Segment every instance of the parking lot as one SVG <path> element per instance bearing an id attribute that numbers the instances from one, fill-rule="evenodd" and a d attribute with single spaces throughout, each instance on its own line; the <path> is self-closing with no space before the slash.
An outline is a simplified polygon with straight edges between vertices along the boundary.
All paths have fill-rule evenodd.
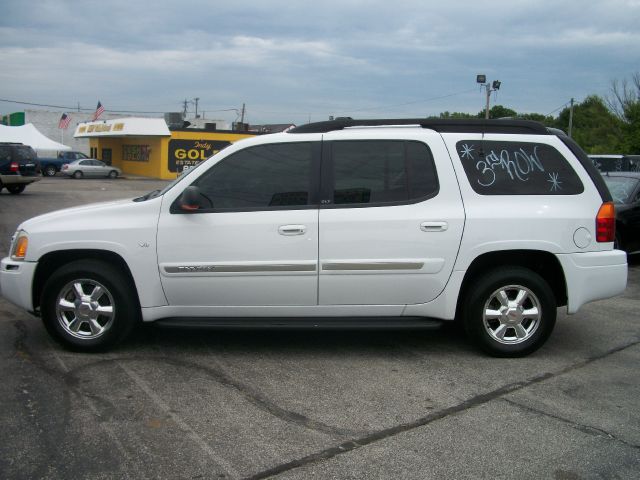
<path id="1" fill-rule="evenodd" d="M 454 327 L 433 331 L 270 331 L 258 330 L 190 331 L 144 327 L 110 354 L 79 354 L 65 351 L 50 340 L 39 320 L 0 298 L 0 478 L 233 478 L 322 479 L 529 478 L 575 479 L 640 477 L 640 260 L 631 257 L 627 292 L 621 297 L 588 304 L 576 315 L 566 317 L 561 308 L 555 332 L 543 349 L 524 359 L 493 359 L 475 350 Z M 0 194 L 0 255 L 6 256 L 10 236 L 22 220 L 47 211 L 93 202 L 137 196 L 167 183 L 143 179 L 79 180 L 52 177 L 31 185 L 20 195 Z"/>

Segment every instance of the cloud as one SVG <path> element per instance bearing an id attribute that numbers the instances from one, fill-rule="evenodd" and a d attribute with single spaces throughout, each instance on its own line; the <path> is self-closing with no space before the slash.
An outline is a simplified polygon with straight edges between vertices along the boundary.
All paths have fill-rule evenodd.
<path id="1" fill-rule="evenodd" d="M 531 0 L 495 0 L 489 4 L 469 0 L 453 2 L 334 0 L 323 2 L 295 2 L 280 0 L 247 4 L 154 1 L 152 9 L 146 4 L 121 0 L 99 1 L 4 0 L 0 27 L 2 68 L 0 74 L 4 97 L 58 104 L 63 101 L 93 103 L 97 97 L 123 107 L 178 103 L 182 98 L 200 96 L 203 108 L 214 109 L 247 102 L 252 121 L 269 122 L 297 120 L 378 106 L 379 110 L 365 110 L 373 114 L 419 115 L 447 110 L 478 111 L 482 106 L 482 94 L 475 91 L 435 100 L 439 96 L 473 89 L 477 72 L 503 81 L 498 100 L 517 110 L 549 111 L 569 98 L 594 93 L 605 93 L 610 79 L 627 77 L 640 63 L 640 40 L 635 23 L 640 16 L 640 1 L 630 0 L 543 2 Z M 0 103 L 2 111 L 14 107 Z"/>

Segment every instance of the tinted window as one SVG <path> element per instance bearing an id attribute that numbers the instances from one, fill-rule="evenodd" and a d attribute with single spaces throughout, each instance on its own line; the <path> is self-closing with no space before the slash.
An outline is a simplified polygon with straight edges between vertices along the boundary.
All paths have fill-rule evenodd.
<path id="1" fill-rule="evenodd" d="M 615 203 L 630 203 L 632 199 L 630 198 L 634 191 L 638 183 L 637 179 L 625 177 L 619 177 L 603 176 L 604 180 L 607 185 Z"/>
<path id="2" fill-rule="evenodd" d="M 312 143 L 300 143 L 276 144 L 251 147 L 233 154 L 214 166 L 194 183 L 211 203 L 212 209 L 245 209 L 309 205 L 312 158 Z"/>
<path id="3" fill-rule="evenodd" d="M 26 160 L 33 160 L 37 157 L 34 151 L 31 147 L 21 146 L 15 148 L 14 153 L 14 158 L 19 161 Z"/>
<path id="4" fill-rule="evenodd" d="M 11 158 L 11 148 L 9 147 L 0 146 L 0 160 L 10 160 Z"/>
<path id="5" fill-rule="evenodd" d="M 88 166 L 92 165 L 92 161 L 90 160 L 82 160 L 84 161 L 80 161 L 79 164 L 84 166 Z"/>
<path id="6" fill-rule="evenodd" d="M 332 143 L 333 179 L 333 204 L 374 204 L 396 202 L 404 202 L 425 197 L 437 193 L 438 185 L 432 157 L 427 145 L 417 142 L 393 141 L 341 141 Z"/>
<path id="7" fill-rule="evenodd" d="M 463 140 L 456 144 L 457 151 L 468 179 L 473 189 L 478 193 L 486 195 L 567 195 L 583 193 L 584 189 L 578 176 L 563 156 L 553 147 L 545 144 L 522 142 Z"/>

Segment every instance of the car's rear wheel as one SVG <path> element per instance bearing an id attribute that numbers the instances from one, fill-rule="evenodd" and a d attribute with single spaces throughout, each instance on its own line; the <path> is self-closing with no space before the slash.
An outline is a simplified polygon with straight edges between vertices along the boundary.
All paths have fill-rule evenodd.
<path id="1" fill-rule="evenodd" d="M 534 271 L 520 267 L 504 267 L 489 272 L 473 282 L 467 291 L 464 301 L 463 319 L 468 336 L 481 348 L 491 355 L 501 357 L 519 357 L 527 355 L 541 347 L 548 338 L 554 327 L 556 319 L 556 303 L 554 294 L 546 281 Z"/>
<path id="2" fill-rule="evenodd" d="M 114 179 L 118 177 L 118 172 L 114 170 L 112 170 L 111 172 L 110 170 L 108 177 Z"/>
<path id="3" fill-rule="evenodd" d="M 51 165 L 47 165 L 43 171 L 43 172 L 45 176 L 55 176 L 57 171 L 55 166 Z"/>
<path id="4" fill-rule="evenodd" d="M 115 267 L 99 260 L 80 260 L 68 264 L 55 271 L 45 284 L 41 301 L 41 312 L 45 326 L 50 334 L 60 343 L 68 349 L 80 351 L 101 351 L 113 346 L 125 338 L 139 321 L 139 308 L 134 287 L 128 277 Z"/>
<path id="5" fill-rule="evenodd" d="M 23 192 L 25 190 L 26 186 L 25 184 L 22 184 L 18 185 L 7 185 L 6 187 L 8 191 L 12 194 L 19 194 Z"/>
<path id="6" fill-rule="evenodd" d="M 74 178 L 79 179 L 83 177 L 83 172 L 79 171 L 75 171 L 73 175 Z"/>

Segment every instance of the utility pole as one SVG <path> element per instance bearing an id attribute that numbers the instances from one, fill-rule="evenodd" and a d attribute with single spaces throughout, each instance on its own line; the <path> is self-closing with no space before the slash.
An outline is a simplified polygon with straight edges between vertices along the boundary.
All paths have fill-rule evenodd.
<path id="1" fill-rule="evenodd" d="M 486 87 L 486 98 L 485 119 L 489 119 L 490 101 L 490 96 L 492 92 L 499 90 L 501 83 L 499 80 L 495 80 L 491 83 L 486 80 L 486 75 L 482 74 L 478 74 L 476 78 L 476 82 L 482 86 Z"/>
<path id="2" fill-rule="evenodd" d="M 243 103 L 241 114 L 241 118 L 240 123 L 242 124 L 244 123 L 245 109 L 245 103 Z"/>
<path id="3" fill-rule="evenodd" d="M 486 86 L 486 102 L 485 115 L 485 119 L 489 119 L 490 101 L 491 89 L 489 83 L 488 83 L 484 86 Z"/>
<path id="4" fill-rule="evenodd" d="M 186 119 L 188 103 L 188 101 L 186 98 L 183 102 L 183 119 Z"/>
<path id="5" fill-rule="evenodd" d="M 194 98 L 195 108 L 195 117 L 197 120 L 198 116 L 198 105 L 199 97 L 195 97 L 197 98 Z"/>
<path id="6" fill-rule="evenodd" d="M 77 107 L 79 113 L 80 111 L 80 102 L 78 102 Z"/>
<path id="7" fill-rule="evenodd" d="M 571 98 L 570 103 L 569 122 L 568 133 L 568 135 L 571 139 L 572 135 L 573 119 L 574 102 L 574 98 Z"/>

